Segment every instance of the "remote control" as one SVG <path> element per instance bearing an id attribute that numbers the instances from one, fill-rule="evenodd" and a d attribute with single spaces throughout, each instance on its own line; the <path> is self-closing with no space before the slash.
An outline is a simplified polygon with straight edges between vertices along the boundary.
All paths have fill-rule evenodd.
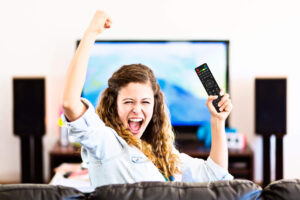
<path id="1" fill-rule="evenodd" d="M 213 99 L 213 104 L 218 113 L 219 112 L 220 112 L 218 104 L 221 99 L 224 96 L 220 96 L 220 89 L 218 85 L 206 63 L 205 63 L 195 68 L 195 70 L 196 72 L 205 89 L 209 96 L 210 95 L 218 95 L 218 98 L 214 100 Z"/>

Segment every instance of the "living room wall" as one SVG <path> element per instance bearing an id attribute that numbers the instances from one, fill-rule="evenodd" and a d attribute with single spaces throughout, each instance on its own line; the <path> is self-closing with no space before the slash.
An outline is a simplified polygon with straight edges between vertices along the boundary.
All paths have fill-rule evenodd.
<path id="1" fill-rule="evenodd" d="M 296 0 L 276 1 L 267 0 L 261 1 L 232 0 L 224 1 L 206 1 L 202 0 L 184 1 L 164 0 L 142 1 L 138 0 L 120 1 L 113 0 L 107 1 L 100 0 L 81 1 L 67 0 L 63 1 L 53 0 L 40 1 L 30 0 L 24 1 L 12 0 L 0 2 L 0 65 L 1 69 L 0 78 L 1 110 L 0 123 L 0 182 L 20 182 L 20 139 L 13 135 L 12 106 L 12 76 L 44 76 L 46 80 L 46 116 L 47 130 L 44 139 L 44 166 L 45 180 L 48 180 L 48 153 L 59 137 L 59 129 L 57 123 L 61 101 L 63 83 L 66 70 L 75 49 L 75 41 L 81 37 L 91 18 L 96 9 L 106 10 L 111 16 L 113 21 L 112 29 L 106 32 L 99 38 L 114 39 L 227 39 L 231 41 L 230 56 L 230 93 L 234 106 L 229 123 L 241 132 L 247 135 L 248 141 L 255 153 L 255 181 L 261 182 L 262 174 L 261 137 L 254 135 L 254 77 L 288 77 L 288 134 L 284 139 L 284 178 L 300 178 L 300 165 L 299 152 L 300 129 L 298 125 L 298 114 L 300 110 L 298 106 L 300 80 L 298 75 L 300 64 L 299 56 L 300 50 L 300 30 L 299 26 L 300 16 L 298 10 L 299 4 Z"/>

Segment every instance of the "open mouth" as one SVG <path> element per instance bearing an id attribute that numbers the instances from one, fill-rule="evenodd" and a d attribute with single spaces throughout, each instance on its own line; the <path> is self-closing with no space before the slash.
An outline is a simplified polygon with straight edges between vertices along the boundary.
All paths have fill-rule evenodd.
<path id="1" fill-rule="evenodd" d="M 130 118 L 128 121 L 128 125 L 130 126 L 128 126 L 130 130 L 133 134 L 138 134 L 141 128 L 143 121 L 143 119 L 141 118 Z"/>

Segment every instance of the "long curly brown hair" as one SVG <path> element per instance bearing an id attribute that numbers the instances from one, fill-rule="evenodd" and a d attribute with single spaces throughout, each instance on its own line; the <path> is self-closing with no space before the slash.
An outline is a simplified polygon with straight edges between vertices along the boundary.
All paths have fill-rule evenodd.
<path id="1" fill-rule="evenodd" d="M 132 64 L 130 65 L 125 65 L 116 71 L 108 81 L 108 87 L 103 92 L 99 103 L 96 110 L 97 113 L 106 125 L 114 129 L 128 144 L 136 147 L 142 151 L 154 164 L 167 179 L 175 174 L 180 172 L 178 165 L 180 163 L 179 156 L 173 152 L 174 134 L 171 125 L 167 109 L 164 102 L 164 96 L 156 79 L 152 70 L 147 66 L 140 64 Z M 142 83 L 150 83 L 154 94 L 154 102 L 153 115 L 145 131 L 140 139 L 135 137 L 129 130 L 124 127 L 118 115 L 117 104 L 117 99 L 118 93 L 122 87 L 124 87 L 131 82 Z"/>

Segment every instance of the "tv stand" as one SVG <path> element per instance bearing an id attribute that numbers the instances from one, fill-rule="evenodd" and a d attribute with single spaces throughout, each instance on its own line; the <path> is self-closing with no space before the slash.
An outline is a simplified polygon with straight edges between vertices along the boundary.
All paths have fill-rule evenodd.
<path id="1" fill-rule="evenodd" d="M 200 141 L 197 138 L 196 134 L 194 133 L 178 133 L 180 134 L 176 134 L 176 143 L 182 143 L 191 142 Z"/>

